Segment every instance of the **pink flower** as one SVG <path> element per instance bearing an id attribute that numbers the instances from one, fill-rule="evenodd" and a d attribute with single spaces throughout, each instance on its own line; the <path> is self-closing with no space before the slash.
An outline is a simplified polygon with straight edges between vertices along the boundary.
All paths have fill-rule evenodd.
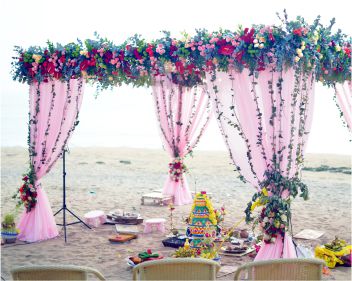
<path id="1" fill-rule="evenodd" d="M 290 195 L 290 193 L 286 188 L 282 193 L 281 195 L 282 199 L 287 199 Z"/>

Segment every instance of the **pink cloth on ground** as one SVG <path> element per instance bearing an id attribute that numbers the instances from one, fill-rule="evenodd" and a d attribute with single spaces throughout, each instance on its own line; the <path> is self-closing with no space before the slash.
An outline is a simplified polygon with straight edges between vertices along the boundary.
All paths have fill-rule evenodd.
<path id="1" fill-rule="evenodd" d="M 292 237 L 287 233 L 285 233 L 285 236 L 283 240 L 282 236 L 278 236 L 275 242 L 273 243 L 263 243 L 260 249 L 255 258 L 255 261 L 264 260 L 274 259 L 285 258 L 295 258 L 297 257 L 294 245 L 293 246 Z"/>
<path id="2" fill-rule="evenodd" d="M 20 234 L 18 235 L 18 239 L 28 242 L 35 242 L 39 240 L 44 240 L 56 237 L 58 235 L 58 231 L 48 198 L 43 188 L 37 185 L 37 198 L 38 202 L 33 210 L 29 213 L 23 212 L 18 225 L 17 226 L 20 230 Z"/>

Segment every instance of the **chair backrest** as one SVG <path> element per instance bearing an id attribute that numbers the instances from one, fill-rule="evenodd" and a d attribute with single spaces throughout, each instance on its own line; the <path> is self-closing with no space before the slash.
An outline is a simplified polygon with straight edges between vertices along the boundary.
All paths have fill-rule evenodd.
<path id="1" fill-rule="evenodd" d="M 245 278 L 248 278 L 248 280 L 322 280 L 322 269 L 324 262 L 320 260 L 316 259 L 306 259 L 296 258 L 294 259 L 283 259 L 260 261 L 249 263 L 239 267 L 235 273 L 235 280 L 239 280 L 241 273 L 245 273 Z"/>
<path id="2" fill-rule="evenodd" d="M 169 258 L 165 259 L 144 262 L 136 266 L 133 270 L 133 280 L 215 280 L 217 271 L 220 269 L 220 265 L 217 262 L 210 260 L 198 258 Z"/>
<path id="3" fill-rule="evenodd" d="M 70 265 L 40 265 L 36 266 L 25 266 L 14 268 L 11 272 L 13 280 L 87 280 L 87 274 L 91 273 L 101 280 L 105 280 L 104 276 L 98 271 L 94 269 L 87 267 L 78 266 Z"/>

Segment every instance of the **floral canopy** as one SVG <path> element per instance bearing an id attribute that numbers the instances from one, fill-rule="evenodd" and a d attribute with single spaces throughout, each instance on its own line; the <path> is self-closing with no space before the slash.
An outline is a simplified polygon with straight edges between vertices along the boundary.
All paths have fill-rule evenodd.
<path id="1" fill-rule="evenodd" d="M 334 87 L 338 102 L 344 99 L 347 105 L 351 100 L 351 49 L 352 39 L 339 30 L 333 34 L 334 18 L 328 26 L 321 25 L 319 17 L 310 25 L 301 16 L 289 22 L 285 12 L 279 26 L 254 25 L 249 28 L 239 27 L 237 31 L 223 30 L 212 32 L 203 29 L 197 30 L 194 37 L 184 33 L 181 39 L 172 38 L 169 32 L 164 32 L 164 37 L 148 42 L 136 34 L 119 45 L 97 35 L 95 40 L 89 39 L 64 45 L 48 42 L 46 47 L 14 48 L 17 53 L 12 64 L 13 79 L 31 85 L 30 98 L 29 146 L 32 159 L 31 171 L 24 180 L 22 195 L 27 204 L 28 215 L 22 217 L 23 228 L 34 241 L 51 238 L 57 235 L 53 216 L 45 215 L 50 206 L 39 184 L 40 177 L 46 174 L 60 155 L 77 122 L 84 82 L 96 83 L 98 90 L 129 83 L 135 87 L 152 85 L 158 119 L 164 138 L 164 144 L 173 158 L 170 170 L 176 176 L 166 183 L 173 196 L 179 191 L 178 202 L 190 203 L 191 195 L 183 179 L 181 169 L 182 157 L 186 156 L 198 141 L 210 118 L 210 101 L 232 161 L 242 180 L 250 182 L 258 191 L 247 205 L 246 220 L 259 225 L 265 234 L 264 241 L 269 243 L 258 256 L 263 259 L 295 256 L 292 240 L 287 233 L 290 228 L 290 201 L 299 194 L 305 199 L 309 198 L 307 186 L 300 181 L 300 169 L 303 162 L 305 145 L 310 129 L 314 100 L 314 82 L 319 81 L 325 85 Z M 39 220 L 50 221 L 51 229 L 40 230 L 40 235 L 33 235 L 32 225 Z M 28 204 L 28 194 L 38 193 L 47 206 L 33 209 L 37 202 L 35 195 Z M 351 124 L 350 106 L 339 106 L 345 117 L 347 125 Z M 348 83 L 348 89 L 338 91 L 336 86 Z M 259 217 L 251 213 L 258 207 L 262 207 Z M 176 184 L 179 178 L 182 184 Z"/>
<path id="2" fill-rule="evenodd" d="M 238 27 L 237 31 L 223 30 L 212 32 L 202 29 L 197 30 L 193 37 L 184 32 L 181 39 L 172 38 L 169 32 L 164 32 L 164 37 L 148 42 L 136 34 L 118 46 L 106 38 L 101 38 L 96 34 L 96 40 L 88 39 L 65 45 L 55 44 L 48 41 L 46 47 L 32 46 L 25 50 L 20 47 L 14 47 L 17 54 L 12 64 L 13 68 L 13 79 L 20 82 L 47 81 L 51 79 L 58 79 L 66 81 L 70 79 L 83 77 L 87 80 L 98 85 L 100 89 L 123 84 L 131 84 L 137 86 L 151 85 L 153 77 L 160 75 L 171 74 L 174 83 L 190 87 L 203 82 L 206 72 L 214 70 L 226 71 L 233 68 L 239 71 L 247 68 L 255 75 L 273 65 L 277 71 L 290 67 L 300 67 L 306 71 L 314 70 L 316 79 L 326 85 L 330 86 L 337 82 L 351 80 L 351 39 L 339 30 L 332 34 L 333 19 L 328 26 L 322 26 L 319 17 L 310 25 L 300 16 L 290 22 L 285 13 L 279 26 L 254 25 L 249 28 Z"/>

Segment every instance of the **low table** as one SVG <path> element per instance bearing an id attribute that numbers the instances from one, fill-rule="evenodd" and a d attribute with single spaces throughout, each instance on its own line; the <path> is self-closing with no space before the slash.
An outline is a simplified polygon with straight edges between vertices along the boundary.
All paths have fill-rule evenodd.
<path id="1" fill-rule="evenodd" d="M 166 205 L 173 202 L 173 196 L 166 196 L 164 195 L 160 192 L 153 192 L 146 194 L 142 195 L 141 202 L 142 206 L 143 205 L 145 204 L 145 200 L 152 200 L 154 204 L 160 205 L 161 206 Z"/>
<path id="2" fill-rule="evenodd" d="M 89 212 L 84 215 L 84 219 L 85 223 L 92 227 L 97 227 L 105 223 L 106 221 L 106 217 L 104 212 L 99 210 L 95 210 Z"/>
<path id="3" fill-rule="evenodd" d="M 162 218 L 155 218 L 151 219 L 145 220 L 145 224 L 144 233 L 151 233 L 155 229 L 159 232 L 164 233 L 165 231 L 165 222 L 166 220 Z"/>

